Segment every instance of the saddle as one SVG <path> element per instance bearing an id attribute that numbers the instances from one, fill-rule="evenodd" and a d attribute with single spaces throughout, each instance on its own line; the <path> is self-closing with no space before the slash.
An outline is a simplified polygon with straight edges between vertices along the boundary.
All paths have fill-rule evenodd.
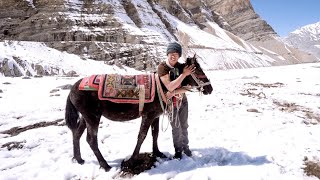
<path id="1" fill-rule="evenodd" d="M 154 74 L 125 75 L 115 74 L 105 74 L 103 75 L 92 75 L 88 77 L 83 78 L 79 86 L 79 90 L 98 91 L 98 96 L 100 100 L 106 100 L 117 103 L 126 103 L 139 104 L 139 111 L 142 111 L 144 103 L 148 103 L 153 102 L 155 94 L 155 81 Z"/>

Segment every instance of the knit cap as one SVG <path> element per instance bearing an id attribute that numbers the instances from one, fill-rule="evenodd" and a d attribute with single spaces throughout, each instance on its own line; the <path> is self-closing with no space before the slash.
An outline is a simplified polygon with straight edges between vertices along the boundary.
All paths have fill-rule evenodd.
<path id="1" fill-rule="evenodd" d="M 180 44 L 176 42 L 171 42 L 173 43 L 169 43 L 169 45 L 167 47 L 167 55 L 170 53 L 178 53 L 180 58 L 182 53 L 182 48 Z"/>

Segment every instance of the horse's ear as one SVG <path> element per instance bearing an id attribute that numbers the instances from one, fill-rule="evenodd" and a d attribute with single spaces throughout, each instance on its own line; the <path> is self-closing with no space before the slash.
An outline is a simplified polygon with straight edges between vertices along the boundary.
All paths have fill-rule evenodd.
<path id="1" fill-rule="evenodd" d="M 187 57 L 186 61 L 185 61 L 187 65 L 190 65 L 191 63 L 191 58 L 189 57 Z"/>
<path id="2" fill-rule="evenodd" d="M 191 59 L 191 64 L 195 64 L 196 62 L 196 52 L 193 57 Z"/>

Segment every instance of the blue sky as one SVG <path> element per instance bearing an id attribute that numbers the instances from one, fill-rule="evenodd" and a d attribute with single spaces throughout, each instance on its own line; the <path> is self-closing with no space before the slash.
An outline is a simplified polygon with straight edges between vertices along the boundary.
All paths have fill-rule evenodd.
<path id="1" fill-rule="evenodd" d="M 268 24 L 272 26 L 275 31 L 282 37 L 287 35 L 291 32 L 303 26 L 310 24 L 315 23 L 320 21 L 320 0 L 251 0 L 251 3 L 254 8 L 255 12 L 264 20 L 268 22 Z"/>

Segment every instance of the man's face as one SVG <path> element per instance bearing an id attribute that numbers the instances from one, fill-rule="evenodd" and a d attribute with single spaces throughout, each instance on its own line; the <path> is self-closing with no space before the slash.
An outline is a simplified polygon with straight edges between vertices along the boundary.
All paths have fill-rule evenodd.
<path id="1" fill-rule="evenodd" d="M 174 52 L 172 53 L 168 53 L 168 59 L 171 66 L 174 66 L 178 61 L 179 57 L 179 53 Z"/>

